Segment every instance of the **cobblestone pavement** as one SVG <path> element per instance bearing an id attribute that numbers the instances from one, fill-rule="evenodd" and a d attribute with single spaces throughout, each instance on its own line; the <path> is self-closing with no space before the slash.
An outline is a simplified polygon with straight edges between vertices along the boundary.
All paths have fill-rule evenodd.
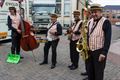
<path id="1" fill-rule="evenodd" d="M 0 46 L 0 80 L 81 80 L 85 77 L 80 75 L 81 72 L 84 72 L 84 63 L 80 58 L 79 64 L 79 68 L 76 70 L 71 71 L 66 67 L 70 64 L 69 51 L 69 42 L 65 36 L 61 36 L 61 39 L 59 43 L 57 53 L 58 51 L 57 58 L 57 64 L 55 69 L 50 69 L 51 63 L 51 52 L 49 55 L 49 63 L 48 65 L 44 65 L 40 66 L 39 63 L 42 62 L 43 58 L 43 47 L 44 43 L 41 43 L 39 48 L 33 51 L 35 57 L 33 57 L 32 52 L 27 52 L 21 51 L 22 55 L 23 57 L 24 55 L 24 59 L 21 60 L 19 64 L 14 64 L 6 63 L 6 58 L 7 54 L 10 50 L 10 46 L 11 44 L 9 43 L 1 45 Z M 109 53 L 107 62 L 105 71 L 105 75 L 104 80 L 120 80 L 120 65 L 115 63 L 112 60 L 112 58 L 117 58 L 114 56 L 112 56 L 112 53 Z M 36 63 L 35 61 L 36 59 Z M 120 59 L 119 60 L 120 62 Z"/>

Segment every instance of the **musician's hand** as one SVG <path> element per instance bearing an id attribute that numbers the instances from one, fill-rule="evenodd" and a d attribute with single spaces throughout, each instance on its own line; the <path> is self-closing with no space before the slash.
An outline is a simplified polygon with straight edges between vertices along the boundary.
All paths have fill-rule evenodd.
<path id="1" fill-rule="evenodd" d="M 69 33 L 72 33 L 73 32 L 72 28 L 70 28 L 66 31 Z"/>
<path id="2" fill-rule="evenodd" d="M 17 29 L 17 31 L 20 35 L 21 31 L 21 30 Z"/>
<path id="3" fill-rule="evenodd" d="M 34 36 L 36 35 L 32 32 L 29 33 L 33 36 Z"/>
<path id="4" fill-rule="evenodd" d="M 104 56 L 106 55 L 100 54 L 99 57 L 99 62 L 100 62 L 104 61 L 106 57 Z"/>
<path id="5" fill-rule="evenodd" d="M 66 32 L 64 33 L 65 37 L 68 33 Z"/>
<path id="6" fill-rule="evenodd" d="M 55 35 L 55 32 L 50 31 L 50 34 Z"/>

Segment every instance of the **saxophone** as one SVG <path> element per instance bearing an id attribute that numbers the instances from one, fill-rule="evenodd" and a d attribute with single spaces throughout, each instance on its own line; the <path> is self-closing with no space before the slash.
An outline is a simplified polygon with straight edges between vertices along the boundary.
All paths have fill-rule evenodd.
<path id="1" fill-rule="evenodd" d="M 86 4 L 84 8 L 83 17 L 84 15 L 83 19 L 84 17 L 82 26 L 80 30 L 81 34 L 80 36 L 81 36 L 77 43 L 76 42 L 77 47 L 76 45 L 76 49 L 80 54 L 80 56 L 84 61 L 88 59 L 89 56 L 88 53 L 89 48 L 87 42 L 87 31 L 88 33 L 87 28 L 88 26 L 87 25 L 88 19 L 87 21 L 89 14 L 89 12 L 87 3 L 85 0 L 85 4 Z"/>
<path id="2" fill-rule="evenodd" d="M 87 21 L 83 21 L 83 24 L 80 31 L 81 33 L 80 37 L 81 35 L 81 37 L 76 44 L 77 44 L 76 49 L 80 54 L 80 57 L 85 61 L 87 58 L 88 60 L 88 52 L 87 39 Z"/>

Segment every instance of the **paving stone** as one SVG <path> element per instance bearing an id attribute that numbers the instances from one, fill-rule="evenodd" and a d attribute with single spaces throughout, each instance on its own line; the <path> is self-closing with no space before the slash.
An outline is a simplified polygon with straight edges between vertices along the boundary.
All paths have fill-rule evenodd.
<path id="1" fill-rule="evenodd" d="M 55 69 L 50 69 L 51 63 L 51 51 L 50 49 L 49 59 L 49 63 L 46 65 L 39 65 L 39 63 L 43 61 L 43 51 L 44 43 L 41 43 L 38 49 L 34 50 L 33 53 L 35 57 L 36 61 L 36 63 L 33 58 L 32 52 L 29 52 L 21 51 L 21 55 L 24 56 L 24 60 L 23 58 L 20 62 L 21 63 L 15 64 L 6 63 L 6 57 L 8 52 L 10 52 L 10 48 L 11 44 L 5 44 L 0 47 L 0 80 L 81 80 L 85 77 L 83 76 L 81 76 L 80 73 L 85 71 L 85 69 L 84 60 L 83 62 L 80 58 L 79 64 L 79 68 L 76 70 L 69 70 L 67 66 L 70 64 L 69 51 L 69 41 L 68 41 L 66 36 L 61 36 L 61 39 L 58 45 L 57 52 L 57 64 Z M 115 57 L 113 56 L 111 57 L 107 56 L 109 57 L 107 61 L 106 67 L 105 70 L 104 80 L 120 80 L 120 68 L 118 64 L 116 66 L 116 63 L 112 62 L 112 59 L 109 58 L 113 58 Z"/>

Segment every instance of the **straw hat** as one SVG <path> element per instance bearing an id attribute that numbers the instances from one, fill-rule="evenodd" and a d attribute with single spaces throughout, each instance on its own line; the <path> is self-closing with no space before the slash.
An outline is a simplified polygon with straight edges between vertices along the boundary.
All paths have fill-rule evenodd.
<path id="1" fill-rule="evenodd" d="M 51 16 L 49 17 L 58 18 L 58 15 L 54 13 L 49 15 Z"/>
<path id="2" fill-rule="evenodd" d="M 80 15 L 80 11 L 79 10 L 75 10 L 74 12 L 73 10 L 73 15 Z"/>
<path id="3" fill-rule="evenodd" d="M 90 8 L 91 11 L 95 10 L 99 10 L 102 11 L 102 8 L 100 4 L 92 4 Z"/>

